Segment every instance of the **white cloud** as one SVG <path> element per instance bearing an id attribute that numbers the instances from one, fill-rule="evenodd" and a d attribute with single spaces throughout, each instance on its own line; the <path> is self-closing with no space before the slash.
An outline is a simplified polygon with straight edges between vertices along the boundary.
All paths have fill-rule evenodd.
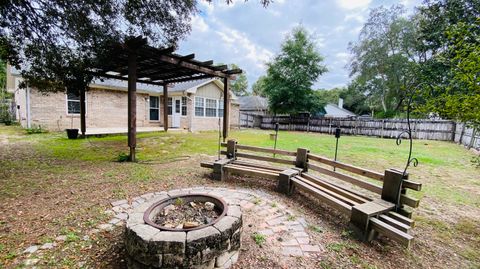
<path id="1" fill-rule="evenodd" d="M 342 8 L 345 9 L 349 10 L 358 9 L 363 9 L 368 7 L 371 2 L 371 0 L 336 0 L 337 5 Z"/>
<path id="2" fill-rule="evenodd" d="M 247 59 L 251 62 L 258 68 L 264 69 L 264 63 L 270 60 L 273 55 L 271 51 L 260 46 L 251 41 L 245 33 L 236 30 L 222 25 L 222 29 L 217 31 L 216 32 L 223 42 L 223 45 L 228 47 L 236 54 L 241 55 Z"/>
<path id="3" fill-rule="evenodd" d="M 192 19 L 191 23 L 192 25 L 192 30 L 195 31 L 202 32 L 202 33 L 207 31 L 209 30 L 209 26 L 208 26 L 203 18 L 199 16 L 194 16 Z"/>
<path id="4" fill-rule="evenodd" d="M 344 52 L 338 52 L 340 53 L 336 53 L 335 56 L 338 60 L 339 61 L 343 63 L 347 63 L 348 59 L 349 61 L 350 55 L 351 54 Z"/>

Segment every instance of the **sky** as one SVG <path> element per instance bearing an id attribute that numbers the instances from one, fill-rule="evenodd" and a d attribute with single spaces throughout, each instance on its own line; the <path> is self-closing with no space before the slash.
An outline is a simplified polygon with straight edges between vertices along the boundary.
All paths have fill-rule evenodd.
<path id="1" fill-rule="evenodd" d="M 179 43 L 179 53 L 184 54 L 195 53 L 197 59 L 202 61 L 209 60 L 220 63 L 234 63 L 240 66 L 246 73 L 249 84 L 249 90 L 258 77 L 266 73 L 265 63 L 269 61 L 280 52 L 281 43 L 285 40 L 286 35 L 296 26 L 301 24 L 308 30 L 314 39 L 318 50 L 325 59 L 324 63 L 329 70 L 326 74 L 322 75 L 314 85 L 315 89 L 328 89 L 345 86 L 350 82 L 349 73 L 346 67 L 350 58 L 348 43 L 358 41 L 358 35 L 369 14 L 369 9 L 383 5 L 402 4 L 412 13 L 415 6 L 419 4 L 421 0 L 403 0 L 397 1 L 385 0 L 276 0 L 265 9 L 257 0 L 242 1 L 234 0 L 232 4 L 227 5 L 225 0 L 214 0 L 210 3 L 204 0 L 199 0 L 200 13 L 192 19 L 192 31 L 186 38 Z"/>

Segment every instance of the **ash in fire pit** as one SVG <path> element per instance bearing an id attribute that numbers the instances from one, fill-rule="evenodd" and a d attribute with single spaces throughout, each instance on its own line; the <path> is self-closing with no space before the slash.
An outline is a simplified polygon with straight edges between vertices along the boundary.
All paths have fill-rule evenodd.
<path id="1" fill-rule="evenodd" d="M 125 243 L 129 268 L 226 268 L 235 262 L 238 257 L 240 247 L 242 227 L 242 213 L 238 204 L 227 203 L 223 199 L 206 194 L 186 194 L 182 195 L 170 196 L 166 194 L 158 196 L 137 207 L 130 213 L 126 224 Z"/>
<path id="2" fill-rule="evenodd" d="M 192 201 L 187 203 L 181 198 L 176 198 L 172 204 L 165 206 L 160 213 L 153 217 L 154 223 L 168 228 L 185 229 L 195 228 L 201 225 L 208 224 L 212 222 L 220 216 L 222 212 L 220 208 L 216 207 L 214 203 L 210 202 L 198 202 Z"/>

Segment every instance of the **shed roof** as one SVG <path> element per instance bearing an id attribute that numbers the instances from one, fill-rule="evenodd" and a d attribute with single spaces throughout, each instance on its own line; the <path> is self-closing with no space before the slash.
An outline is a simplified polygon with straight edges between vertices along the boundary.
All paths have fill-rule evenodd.
<path id="1" fill-rule="evenodd" d="M 259 111 L 264 110 L 268 110 L 268 101 L 266 98 L 259 96 L 243 96 L 238 98 L 238 101 L 240 105 L 240 109 L 242 110 Z"/>

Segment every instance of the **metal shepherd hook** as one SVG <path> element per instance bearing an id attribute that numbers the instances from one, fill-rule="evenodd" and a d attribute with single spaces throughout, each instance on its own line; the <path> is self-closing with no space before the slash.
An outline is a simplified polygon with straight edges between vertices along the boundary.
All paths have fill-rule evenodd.
<path id="1" fill-rule="evenodd" d="M 279 128 L 279 124 L 277 121 L 275 124 L 275 137 L 274 148 L 274 152 L 273 157 L 277 156 L 276 155 L 275 150 L 276 152 L 277 142 Z"/>

